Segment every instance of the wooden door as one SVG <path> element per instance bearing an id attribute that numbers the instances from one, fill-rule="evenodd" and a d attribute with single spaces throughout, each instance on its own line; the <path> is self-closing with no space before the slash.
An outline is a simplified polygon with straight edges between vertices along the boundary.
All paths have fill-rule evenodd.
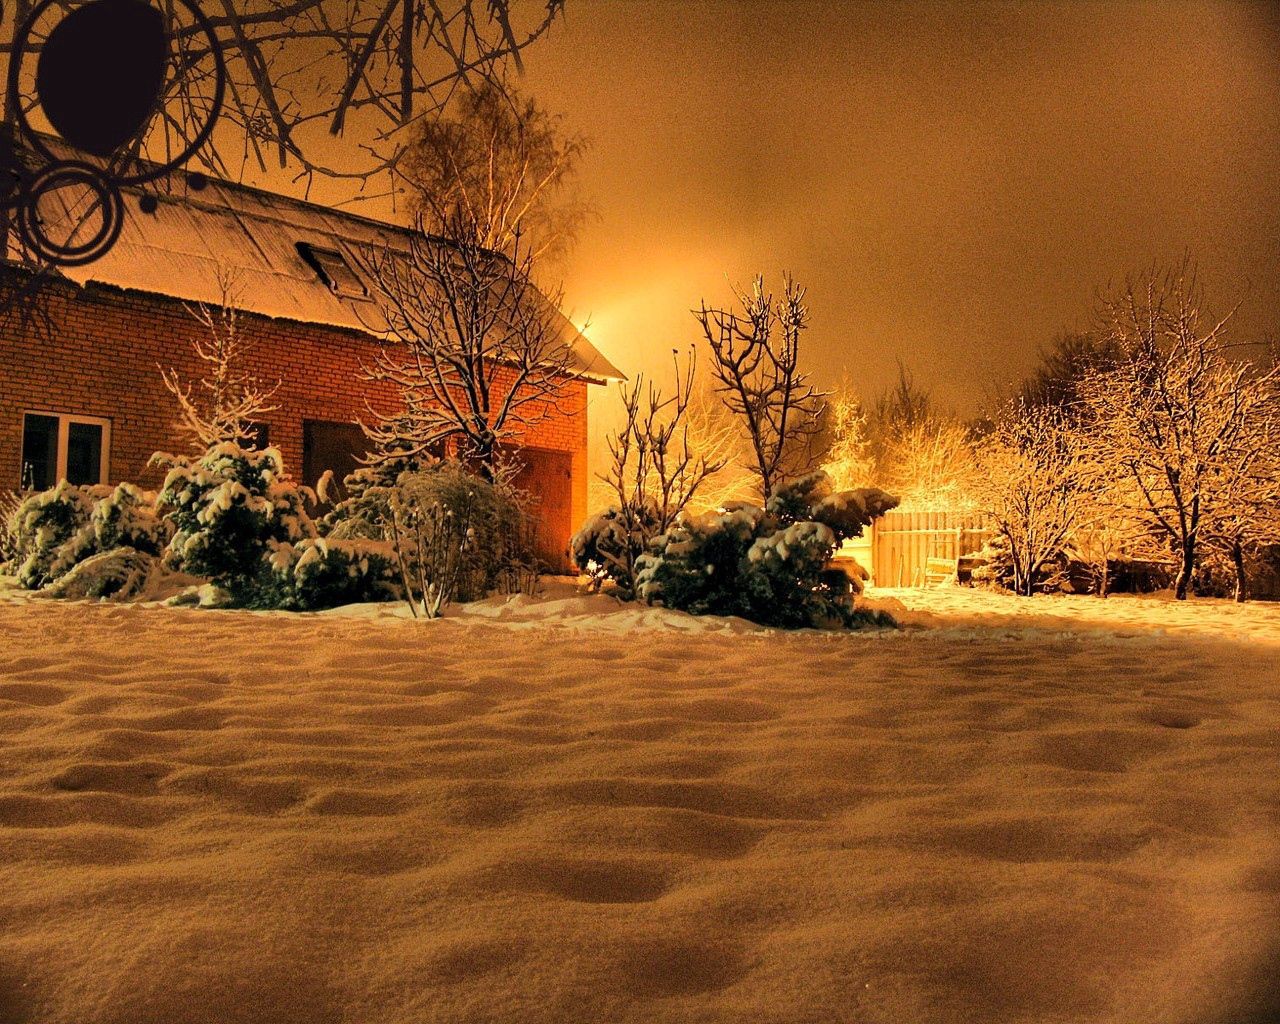
<path id="1" fill-rule="evenodd" d="M 538 555 L 556 571 L 568 571 L 568 544 L 573 531 L 572 514 L 572 468 L 571 455 L 566 452 L 534 448 L 520 448 L 513 454 L 523 464 L 514 481 L 515 485 L 533 495 L 536 500 L 535 516 L 537 521 L 536 545 Z"/>

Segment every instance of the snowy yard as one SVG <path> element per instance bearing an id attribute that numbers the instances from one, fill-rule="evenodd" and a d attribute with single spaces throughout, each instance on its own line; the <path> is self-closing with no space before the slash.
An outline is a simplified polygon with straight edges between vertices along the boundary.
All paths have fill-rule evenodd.
<path id="1" fill-rule="evenodd" d="M 1112 598 L 1015 599 L 953 590 L 884 593 L 913 628 L 851 635 L 775 632 L 566 595 L 464 608 L 439 623 L 414 622 L 388 606 L 303 615 L 59 604 L 7 591 L 0 593 L 0 1015 L 3 1024 L 423 1024 L 427 1022 L 727 1022 L 1251 1024 L 1280 1020 L 1280 607 Z"/>

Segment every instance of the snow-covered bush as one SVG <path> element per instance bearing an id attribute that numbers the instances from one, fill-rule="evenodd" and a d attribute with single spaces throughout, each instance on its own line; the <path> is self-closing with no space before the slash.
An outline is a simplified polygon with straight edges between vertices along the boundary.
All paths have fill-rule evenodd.
<path id="1" fill-rule="evenodd" d="M 318 528 L 323 536 L 342 539 L 388 540 L 391 532 L 390 499 L 397 482 L 403 474 L 424 472 L 435 464 L 417 456 L 397 455 L 369 465 L 359 467 L 341 482 L 345 496 L 319 521 Z"/>
<path id="2" fill-rule="evenodd" d="M 836 548 L 835 536 L 825 524 L 812 521 L 800 521 L 775 532 L 755 539 L 746 553 L 746 570 L 742 575 L 750 608 L 757 613 L 751 616 L 758 621 L 767 616 L 777 625 L 799 627 L 816 624 L 827 619 L 838 620 L 851 611 L 847 585 L 836 588 L 831 577 L 825 576 L 825 569 Z"/>
<path id="3" fill-rule="evenodd" d="M 395 560 L 391 545 L 380 541 L 313 537 L 277 547 L 270 558 L 270 573 L 261 577 L 249 603 L 253 606 L 297 610 L 314 610 L 346 604 L 390 600 L 398 596 L 399 591 L 395 581 Z"/>
<path id="4" fill-rule="evenodd" d="M 75 486 L 64 481 L 52 489 L 29 496 L 13 515 L 19 582 L 30 589 L 49 588 L 76 572 L 76 579 L 57 589 L 55 596 L 131 597 L 150 574 L 150 568 L 142 569 L 143 561 L 153 562 L 161 553 L 168 535 L 166 525 L 158 518 L 150 495 L 125 482 L 112 489 L 100 486 Z M 94 564 L 77 572 L 87 560 Z M 102 557 L 121 552 L 115 560 Z"/>
<path id="5" fill-rule="evenodd" d="M 424 471 L 401 473 L 388 497 L 395 512 L 391 539 L 396 543 L 408 588 L 422 598 L 424 589 L 444 598 L 439 607 L 454 599 L 465 602 L 482 598 L 495 589 L 512 590 L 513 576 L 533 561 L 527 515 L 516 495 L 508 486 L 485 481 L 455 461 L 444 461 Z"/>
<path id="6" fill-rule="evenodd" d="M 633 506 L 624 510 L 615 505 L 589 517 L 569 542 L 572 561 L 580 572 L 588 576 L 593 589 L 598 590 L 607 581 L 612 583 L 621 597 L 628 600 L 634 592 L 633 568 L 653 537 L 662 532 L 661 524 L 662 518 L 656 506 L 650 504 L 646 506 Z"/>
<path id="7" fill-rule="evenodd" d="M 126 547 L 155 556 L 162 554 L 169 537 L 168 525 L 157 514 L 153 495 L 139 490 L 134 484 L 123 482 L 96 504 L 91 514 L 89 526 L 92 530 L 94 547 L 99 552 Z"/>
<path id="8" fill-rule="evenodd" d="M 157 504 L 176 529 L 165 556 L 168 567 L 206 578 L 229 593 L 237 604 L 258 604 L 258 592 L 271 571 L 268 560 L 282 544 L 296 544 L 317 534 L 304 502 L 315 499 L 310 490 L 287 478 L 279 451 L 275 447 L 253 452 L 228 441 L 214 446 L 197 459 L 157 456 L 170 466 Z"/>
<path id="9" fill-rule="evenodd" d="M 5 490 L 0 492 L 0 572 L 11 571 L 15 568 L 13 564 L 18 552 L 18 544 L 16 514 L 22 502 L 21 496 L 16 492 Z"/>
<path id="10" fill-rule="evenodd" d="M 664 605 L 697 614 L 740 615 L 754 619 L 743 579 L 747 552 L 760 534 L 765 517 L 763 509 L 746 503 L 737 503 L 727 510 L 682 515 L 671 529 L 655 538 L 650 551 L 637 560 L 636 595 L 650 603 L 660 602 Z"/>
<path id="11" fill-rule="evenodd" d="M 95 504 L 102 496 L 103 488 L 75 486 L 64 480 L 51 489 L 33 494 L 22 501 L 11 520 L 16 543 L 14 558 L 18 583 L 28 589 L 40 589 L 73 567 L 75 563 L 92 552 L 92 547 L 85 545 L 81 539 L 83 530 L 89 523 Z"/>
<path id="12" fill-rule="evenodd" d="M 827 567 L 838 545 L 844 538 L 857 536 L 875 518 L 896 505 L 896 499 L 876 489 L 832 493 L 828 476 L 821 470 L 776 488 L 765 508 L 739 503 L 720 511 L 681 516 L 672 528 L 653 540 L 649 552 L 638 561 L 637 590 L 640 598 L 698 614 L 739 615 L 764 624 L 795 627 L 836 622 L 849 625 L 858 619 L 852 603 L 856 589 L 847 574 Z"/>
<path id="13" fill-rule="evenodd" d="M 837 544 L 859 536 L 872 521 L 898 505 L 898 499 L 885 491 L 872 487 L 838 491 L 834 490 L 830 476 L 822 469 L 782 484 L 771 496 L 765 510 L 783 525 L 807 521 L 820 522 L 830 529 Z"/>
<path id="14" fill-rule="evenodd" d="M 126 600 L 143 592 L 160 566 L 155 554 L 127 546 L 120 546 L 98 552 L 77 563 L 68 571 L 45 588 L 45 593 L 56 598 Z"/>
<path id="15" fill-rule="evenodd" d="M 395 598 L 390 547 L 381 541 L 358 538 L 319 538 L 317 528 L 306 509 L 314 494 L 288 477 L 277 449 L 247 450 L 229 442 L 215 445 L 197 460 L 157 456 L 170 467 L 158 504 L 177 529 L 165 555 L 168 567 L 208 579 L 232 604 L 243 607 L 312 610 L 347 603 Z"/>

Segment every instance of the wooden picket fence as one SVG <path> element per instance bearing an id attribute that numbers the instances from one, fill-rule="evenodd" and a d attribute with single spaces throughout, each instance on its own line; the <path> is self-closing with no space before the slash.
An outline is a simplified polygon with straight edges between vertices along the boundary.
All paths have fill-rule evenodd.
<path id="1" fill-rule="evenodd" d="M 962 557 L 977 552 L 994 532 L 983 514 L 944 510 L 918 511 L 892 510 L 874 522 L 869 536 L 854 541 L 849 552 L 869 571 L 873 585 L 883 587 L 919 587 L 951 577 Z"/>

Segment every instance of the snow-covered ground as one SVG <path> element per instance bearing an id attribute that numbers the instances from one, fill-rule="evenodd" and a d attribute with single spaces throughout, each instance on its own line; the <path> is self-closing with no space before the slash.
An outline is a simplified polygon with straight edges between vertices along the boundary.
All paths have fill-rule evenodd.
<path id="1" fill-rule="evenodd" d="M 875 592 L 910 628 L 849 635 L 781 632 L 617 604 L 556 588 L 546 599 L 486 602 L 428 624 L 390 606 L 301 615 L 58 603 L 0 591 L 0 1015 L 3 1024 L 717 1022 L 1260 1024 L 1280 1017 L 1280 607 L 1124 598 L 1017 599 L 961 590 Z"/>

